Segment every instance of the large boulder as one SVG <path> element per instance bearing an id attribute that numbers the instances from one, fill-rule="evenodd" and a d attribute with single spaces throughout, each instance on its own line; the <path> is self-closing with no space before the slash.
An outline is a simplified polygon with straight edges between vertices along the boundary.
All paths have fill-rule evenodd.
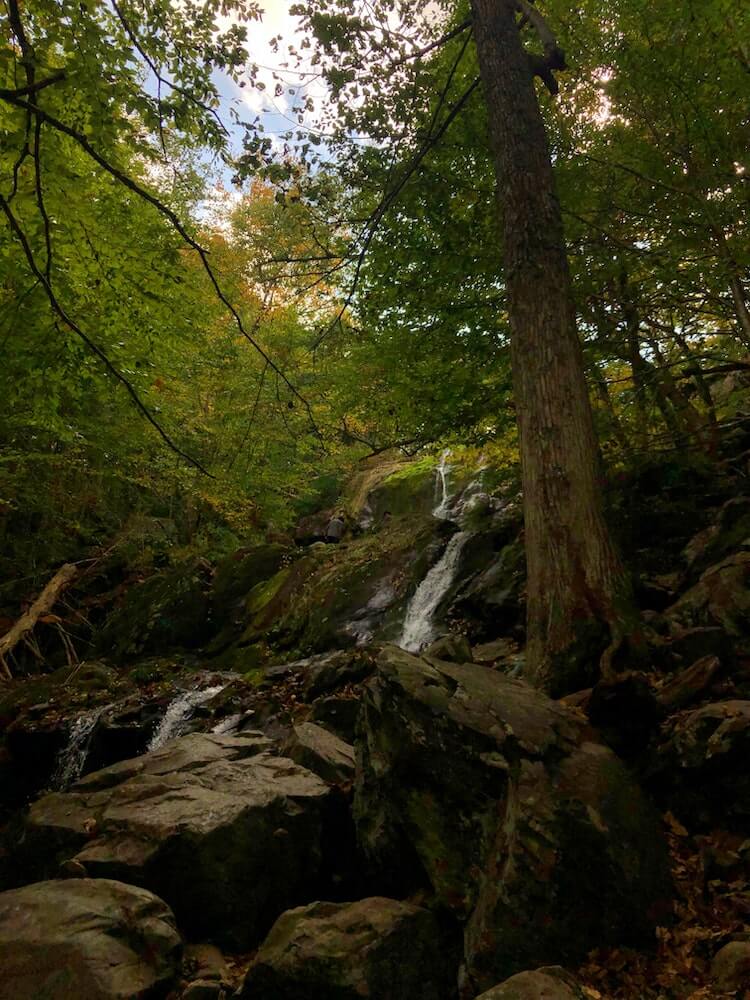
<path id="1" fill-rule="evenodd" d="M 270 578 L 278 572 L 289 552 L 289 547 L 276 543 L 266 543 L 246 548 L 240 549 L 223 559 L 218 565 L 211 583 L 210 594 L 216 619 L 226 614 L 243 599 L 248 592 L 259 583 Z"/>
<path id="2" fill-rule="evenodd" d="M 117 662 L 123 662 L 154 653 L 160 653 L 177 648 L 195 648 L 207 639 L 211 631 L 208 589 L 211 570 L 203 559 L 196 558 L 154 575 L 128 590 L 121 605 L 109 616 L 96 638 L 96 648 Z"/>
<path id="3" fill-rule="evenodd" d="M 482 994 L 476 1000 L 586 1000 L 586 995 L 573 977 L 560 967 L 548 967 L 520 973 Z"/>
<path id="4" fill-rule="evenodd" d="M 362 846 L 380 872 L 399 870 L 405 879 L 421 868 L 439 901 L 465 923 L 465 959 L 469 978 L 476 989 L 488 988 L 510 974 L 549 962 L 577 960 L 595 945 L 635 943 L 650 934 L 671 893 L 668 859 L 658 819 L 627 769 L 609 749 L 593 741 L 583 719 L 524 684 L 477 665 L 430 662 L 386 646 L 376 676 L 364 687 L 354 814 Z"/>
<path id="5" fill-rule="evenodd" d="M 87 776 L 68 793 L 51 793 L 31 805 L 21 850 L 30 868 L 53 870 L 62 860 L 73 858 L 91 875 L 122 880 L 147 887 L 169 902 L 181 926 L 192 936 L 209 938 L 227 946 L 244 947 L 258 940 L 281 911 L 312 896 L 321 864 L 321 842 L 329 789 L 323 781 L 297 764 L 269 752 L 269 741 L 259 735 L 229 736 L 194 734 L 171 741 L 158 750 Z"/>
<path id="6" fill-rule="evenodd" d="M 294 725 L 283 747 L 284 753 L 292 760 L 316 774 L 329 784 L 344 785 L 349 784 L 353 781 L 355 769 L 355 757 L 353 747 L 328 730 L 309 722 Z"/>
<path id="7" fill-rule="evenodd" d="M 239 997 L 255 1000 L 361 1000 L 364 996 L 382 1000 L 447 1000 L 454 995 L 456 955 L 452 956 L 436 919 L 428 910 L 411 904 L 381 897 L 371 897 L 352 903 L 317 902 L 285 913 L 276 922 L 248 972 Z"/>
<path id="8" fill-rule="evenodd" d="M 462 566 L 461 581 L 448 610 L 448 620 L 459 623 L 472 635 L 472 641 L 483 642 L 498 636 L 523 635 L 525 619 L 525 551 L 522 541 L 517 537 L 507 542 L 508 526 L 498 533 L 480 533 L 467 546 L 466 565 Z"/>
<path id="9" fill-rule="evenodd" d="M 133 1000 L 137 998 L 165 996 L 179 971 L 181 944 L 172 912 L 164 902 L 147 891 L 115 881 L 100 879 L 42 882 L 0 894 L 0 1000 L 20 1000 L 24 998 L 69 998 L 77 1000 Z"/>

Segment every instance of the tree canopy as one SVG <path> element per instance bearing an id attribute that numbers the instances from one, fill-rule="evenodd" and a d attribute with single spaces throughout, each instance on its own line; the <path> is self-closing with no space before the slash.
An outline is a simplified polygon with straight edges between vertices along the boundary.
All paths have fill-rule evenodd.
<path id="1" fill-rule="evenodd" d="M 32 554 L 40 563 L 61 555 L 101 517 L 117 523 L 133 508 L 180 510 L 191 524 L 196 501 L 217 533 L 282 529 L 321 498 L 359 457 L 393 447 L 412 453 L 453 440 L 516 455 L 519 387 L 512 388 L 505 210 L 497 205 L 490 116 L 476 48 L 476 10 L 466 3 L 304 2 L 291 7 L 302 34 L 275 38 L 274 92 L 252 45 L 264 4 L 236 2 L 71 4 L 8 0 L 0 59 L 2 144 L 0 334 L 4 341 L 1 492 L 8 538 L 24 523 L 57 542 Z M 750 344 L 747 144 L 748 14 L 719 2 L 581 4 L 551 0 L 514 11 L 543 118 L 563 224 L 573 303 L 599 446 L 611 470 L 665 451 L 700 454 L 716 449 L 721 426 L 734 417 L 732 394 L 716 395 L 717 382 L 745 369 Z M 239 100 L 244 88 L 273 115 L 273 99 L 283 100 L 290 127 L 276 136 Z"/>

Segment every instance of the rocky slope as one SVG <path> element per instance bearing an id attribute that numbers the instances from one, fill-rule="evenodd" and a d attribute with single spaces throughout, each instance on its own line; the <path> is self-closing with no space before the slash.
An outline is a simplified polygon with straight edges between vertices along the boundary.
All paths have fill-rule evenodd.
<path id="1" fill-rule="evenodd" d="M 636 570 L 648 659 L 623 666 L 616 681 L 597 682 L 595 664 L 581 664 L 581 688 L 555 703 L 518 680 L 523 654 L 523 558 L 517 503 L 495 472 L 442 462 L 388 463 L 365 471 L 341 500 L 349 530 L 339 546 L 322 543 L 330 511 L 301 523 L 297 539 L 274 539 L 238 553 L 215 568 L 197 562 L 171 567 L 120 593 L 90 638 L 96 659 L 11 683 L 0 694 L 2 794 L 6 820 L 0 866 L 0 954 L 9 956 L 0 996 L 100 997 L 153 996 L 277 998 L 295 1000 L 424 997 L 448 1000 L 483 998 L 722 997 L 750 987 L 743 923 L 750 910 L 747 750 L 750 731 L 750 628 L 746 565 L 750 543 L 750 503 L 741 474 L 691 482 L 658 470 L 614 490 L 611 500 Z M 671 509 L 682 515 L 658 552 L 654 524 Z M 106 969 L 101 962 L 111 941 L 122 942 Z"/>

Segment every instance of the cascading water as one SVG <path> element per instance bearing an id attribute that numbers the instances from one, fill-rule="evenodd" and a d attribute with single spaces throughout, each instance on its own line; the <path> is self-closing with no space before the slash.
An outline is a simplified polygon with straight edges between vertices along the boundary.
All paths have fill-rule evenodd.
<path id="1" fill-rule="evenodd" d="M 398 645 L 409 652 L 417 652 L 437 636 L 433 620 L 435 612 L 454 580 L 463 548 L 471 536 L 469 532 L 460 531 L 452 536 L 441 558 L 429 571 L 418 587 L 409 604 Z"/>
<path id="2" fill-rule="evenodd" d="M 450 498 L 448 478 L 450 467 L 448 460 L 451 454 L 450 449 L 445 449 L 441 455 L 440 462 L 437 468 L 435 491 L 435 506 L 433 510 L 433 516 L 439 519 L 447 519 L 450 513 Z"/>
<path id="3" fill-rule="evenodd" d="M 82 774 L 88 754 L 94 730 L 104 711 L 111 706 L 105 706 L 86 713 L 78 717 L 71 728 L 67 743 L 61 750 L 58 756 L 51 782 L 53 788 L 63 791 L 70 787 Z"/>
<path id="4" fill-rule="evenodd" d="M 452 536 L 441 558 L 430 569 L 418 587 L 408 605 L 398 645 L 409 652 L 417 652 L 436 637 L 437 631 L 434 622 L 434 616 L 441 602 L 454 581 L 464 546 L 471 536 L 470 532 L 460 531 Z M 435 506 L 432 512 L 434 517 L 441 520 L 457 520 L 461 509 L 460 499 L 455 510 L 452 501 L 449 485 L 449 464 L 450 450 L 446 449 L 442 454 L 436 472 Z"/>
<path id="5" fill-rule="evenodd" d="M 156 750 L 169 740 L 184 733 L 196 707 L 206 702 L 224 689 L 225 685 L 218 685 L 201 689 L 195 689 L 181 693 L 169 705 L 159 725 L 148 744 L 148 751 Z"/>

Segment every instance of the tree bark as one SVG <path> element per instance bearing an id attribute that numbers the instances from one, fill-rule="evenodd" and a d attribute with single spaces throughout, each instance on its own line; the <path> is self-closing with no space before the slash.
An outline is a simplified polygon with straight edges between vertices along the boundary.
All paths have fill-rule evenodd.
<path id="1" fill-rule="evenodd" d="M 521 450 L 528 585 L 526 676 L 534 684 L 556 695 L 583 683 L 586 666 L 596 678 L 598 656 L 607 644 L 617 645 L 630 624 L 630 594 L 627 580 L 605 523 L 596 443 L 576 320 L 560 207 L 556 196 L 549 148 L 526 53 L 520 37 L 514 0 L 472 0 L 474 31 L 504 222 L 504 264 L 511 338 L 511 354 Z"/>

